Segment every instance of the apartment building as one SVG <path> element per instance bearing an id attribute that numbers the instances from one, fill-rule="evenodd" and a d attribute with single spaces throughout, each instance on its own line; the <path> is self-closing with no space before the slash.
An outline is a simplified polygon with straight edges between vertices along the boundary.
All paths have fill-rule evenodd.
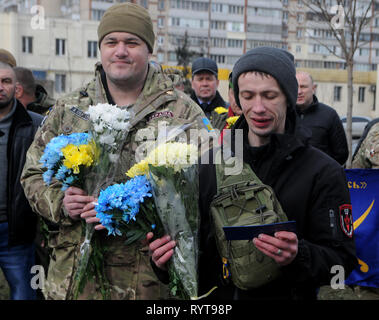
<path id="1" fill-rule="evenodd" d="M 12 52 L 16 59 L 19 66 L 23 66 L 31 69 L 36 79 L 47 85 L 48 93 L 57 98 L 87 83 L 93 76 L 94 67 L 99 58 L 97 28 L 100 20 L 106 9 L 116 2 L 128 2 L 124 0 L 115 1 L 75 0 L 0 0 L 0 46 Z M 147 1 L 137 1 L 141 5 L 147 6 Z M 151 4 L 149 8 L 155 8 Z"/>
<path id="2" fill-rule="evenodd" d="M 227 0 L 198 0 L 194 1 L 184 0 L 167 0 L 158 2 L 157 40 L 157 61 L 164 64 L 176 65 L 177 61 L 175 49 L 183 44 L 186 35 L 189 43 L 189 50 L 195 55 L 205 55 L 215 60 L 221 68 L 231 69 L 238 58 L 247 50 L 259 46 L 266 45 L 285 48 L 282 38 L 282 3 L 278 0 L 265 1 Z"/>
<path id="3" fill-rule="evenodd" d="M 283 19 L 288 27 L 287 38 L 288 50 L 294 54 L 297 68 L 310 72 L 318 85 L 317 94 L 320 100 L 329 104 L 335 108 L 340 115 L 346 114 L 347 104 L 347 74 L 345 61 L 333 54 L 341 55 L 341 48 L 334 36 L 327 23 L 321 20 L 317 13 L 304 4 L 304 0 L 283 0 Z M 362 44 L 355 54 L 354 59 L 353 101 L 354 105 L 353 115 L 364 115 L 372 117 L 377 117 L 379 113 L 376 107 L 377 95 L 376 85 L 377 81 L 377 66 L 379 62 L 379 18 L 372 18 L 369 26 L 362 30 L 360 38 Z M 365 8 L 370 4 L 370 0 L 359 0 L 357 4 L 358 8 Z M 379 5 L 375 4 L 368 13 L 372 16 L 378 13 Z M 363 10 L 357 10 L 357 19 L 361 18 Z M 329 0 L 330 7 L 337 4 L 335 0 Z M 345 37 L 349 38 L 348 28 L 345 28 Z M 312 5 L 313 1 L 309 0 L 305 4 Z"/>
<path id="4" fill-rule="evenodd" d="M 342 115 L 346 113 L 347 97 L 347 80 L 344 61 L 330 53 L 322 44 L 327 44 L 332 51 L 339 52 L 340 48 L 327 26 L 299 0 L 103 0 L 0 0 L 0 45 L 14 53 L 19 65 L 31 68 L 38 79 L 52 81 L 55 85 L 53 95 L 57 97 L 84 84 L 92 77 L 94 64 L 99 60 L 97 37 L 97 26 L 106 9 L 117 2 L 135 2 L 148 9 L 152 18 L 156 37 L 156 42 L 152 59 L 166 66 L 177 66 L 176 49 L 184 43 L 186 36 L 193 58 L 201 55 L 208 56 L 217 62 L 220 70 L 221 93 L 226 99 L 227 77 L 237 59 L 246 51 L 259 46 L 270 46 L 286 49 L 293 53 L 297 68 L 309 71 L 318 85 L 318 95 L 320 100 L 335 107 L 338 113 Z M 368 42 L 357 51 L 356 57 L 354 85 L 355 101 L 354 113 L 374 117 L 379 112 L 375 106 L 378 100 L 376 87 L 377 67 L 379 61 L 379 18 L 375 18 L 367 29 L 363 31 L 361 37 Z M 372 12 L 376 12 L 379 6 L 377 3 Z M 359 0 L 364 4 L 370 0 Z"/>

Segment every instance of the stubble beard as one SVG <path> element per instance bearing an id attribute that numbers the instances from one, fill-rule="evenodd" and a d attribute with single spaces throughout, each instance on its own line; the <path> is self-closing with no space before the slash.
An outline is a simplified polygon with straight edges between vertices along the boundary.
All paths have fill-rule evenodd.
<path id="1" fill-rule="evenodd" d="M 0 110 L 6 109 L 6 108 L 10 106 L 14 98 L 15 97 L 12 97 L 6 101 L 2 102 L 0 102 Z"/>

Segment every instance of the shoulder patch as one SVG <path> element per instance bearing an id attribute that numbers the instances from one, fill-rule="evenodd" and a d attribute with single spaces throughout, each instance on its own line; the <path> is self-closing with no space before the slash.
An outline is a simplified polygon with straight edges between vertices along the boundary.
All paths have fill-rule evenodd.
<path id="1" fill-rule="evenodd" d="M 76 107 L 74 106 L 73 105 L 70 109 L 70 111 L 80 118 L 86 121 L 90 120 L 89 119 L 89 114 L 84 112 Z"/>
<path id="2" fill-rule="evenodd" d="M 42 127 L 43 126 L 45 122 L 48 117 L 48 115 L 45 115 L 40 124 L 39 127 Z"/>
<path id="3" fill-rule="evenodd" d="M 214 130 L 208 118 L 207 117 L 203 117 L 202 120 L 202 121 L 206 128 L 209 132 L 213 130 Z"/>
<path id="4" fill-rule="evenodd" d="M 161 112 L 157 112 L 150 116 L 148 120 L 150 121 L 151 120 L 164 117 L 167 118 L 173 118 L 174 116 L 173 112 L 171 111 L 159 111 Z"/>
<path id="5" fill-rule="evenodd" d="M 352 205 L 350 204 L 344 204 L 339 207 L 340 222 L 341 228 L 345 235 L 349 237 L 350 238 L 352 238 L 353 234 L 353 224 L 352 209 Z"/>

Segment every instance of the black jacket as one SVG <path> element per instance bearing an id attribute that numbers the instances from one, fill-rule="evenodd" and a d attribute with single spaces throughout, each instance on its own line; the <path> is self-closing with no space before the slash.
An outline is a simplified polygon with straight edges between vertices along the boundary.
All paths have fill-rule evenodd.
<path id="1" fill-rule="evenodd" d="M 192 90 L 191 97 L 193 101 L 194 101 L 200 106 L 211 123 L 213 128 L 218 129 L 220 132 L 224 128 L 226 124 L 226 120 L 228 116 L 227 112 L 220 114 L 213 110 L 218 107 L 222 107 L 227 108 L 227 104 L 223 99 L 217 90 L 215 98 L 211 101 L 211 103 L 204 108 L 200 103 L 195 94 Z"/>
<path id="2" fill-rule="evenodd" d="M 227 104 L 226 103 L 223 99 L 218 91 L 216 91 L 216 94 L 214 98 L 211 102 L 207 107 L 208 108 L 203 108 L 200 103 L 194 91 L 192 90 L 190 97 L 195 102 L 201 107 L 208 118 L 211 114 L 212 110 L 213 110 L 218 107 L 226 107 Z"/>
<path id="3" fill-rule="evenodd" d="M 7 147 L 8 165 L 7 192 L 7 210 L 9 229 L 9 246 L 32 243 L 34 239 L 36 230 L 37 215 L 32 210 L 26 198 L 20 182 L 20 177 L 24 166 L 26 154 L 33 140 L 35 134 L 43 118 L 42 116 L 30 111 L 26 111 L 21 103 L 17 101 L 16 111 L 15 111 L 10 129 L 8 143 Z"/>
<path id="4" fill-rule="evenodd" d="M 342 204 L 350 204 L 350 197 L 343 168 L 335 161 L 325 154 L 312 146 L 308 146 L 309 132 L 298 125 L 295 134 L 278 134 L 272 135 L 270 144 L 257 148 L 250 147 L 247 140 L 247 123 L 242 115 L 235 125 L 235 129 L 244 129 L 244 161 L 250 164 L 253 170 L 264 183 L 272 186 L 288 218 L 297 222 L 299 245 L 297 258 L 289 265 L 282 268 L 283 277 L 258 289 L 247 291 L 239 290 L 231 284 L 223 284 L 221 260 L 217 252 L 209 216 L 209 210 L 210 204 L 216 192 L 216 178 L 214 165 L 200 165 L 200 208 L 202 221 L 201 225 L 200 256 L 199 274 L 200 278 L 200 296 L 216 285 L 220 286 L 209 298 L 222 299 L 316 299 L 316 288 L 322 285 L 330 284 L 332 265 L 343 265 L 346 278 L 358 262 L 355 256 L 355 245 L 353 239 L 344 234 L 339 223 L 339 211 Z M 334 217 L 329 216 L 332 209 Z"/>
<path id="5" fill-rule="evenodd" d="M 315 147 L 323 151 L 342 165 L 345 163 L 348 157 L 348 147 L 345 132 L 341 121 L 336 111 L 332 108 L 317 101 L 317 97 L 313 95 L 313 101 L 311 105 L 304 110 L 296 109 L 299 116 L 301 125 L 310 128 L 312 131 L 312 136 L 309 143 Z"/>

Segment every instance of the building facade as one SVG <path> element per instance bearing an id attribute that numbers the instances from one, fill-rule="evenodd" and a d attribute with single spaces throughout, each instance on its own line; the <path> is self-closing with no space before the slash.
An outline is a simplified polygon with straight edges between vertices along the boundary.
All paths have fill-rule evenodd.
<path id="1" fill-rule="evenodd" d="M 97 26 L 106 9 L 116 2 L 132 2 L 140 4 L 148 9 L 152 18 L 156 37 L 156 42 L 152 59 L 165 66 L 177 66 L 178 60 L 176 50 L 187 41 L 188 45 L 187 49 L 191 56 L 189 63 L 197 56 L 207 56 L 217 61 L 220 71 L 220 93 L 227 99 L 227 78 L 234 64 L 243 53 L 258 46 L 268 46 L 286 49 L 293 53 L 297 68 L 310 72 L 318 86 L 317 93 L 319 100 L 334 107 L 341 116 L 346 114 L 347 102 L 347 79 L 345 62 L 330 52 L 340 53 L 341 48 L 325 22 L 321 22 L 317 15 L 304 4 L 304 0 L 100 0 L 0 0 L 0 45 L 14 54 L 19 65 L 30 68 L 38 79 L 54 82 L 53 96 L 58 97 L 86 83 L 92 76 L 95 63 L 99 60 L 97 37 Z M 355 58 L 354 89 L 354 114 L 375 117 L 379 115 L 377 105 L 377 65 L 379 61 L 379 17 L 371 20 L 369 27 L 363 30 L 361 37 L 366 43 L 358 49 Z M 375 4 L 372 9 L 372 14 L 376 13 L 379 5 Z M 359 0 L 363 5 L 370 0 Z M 332 6 L 335 0 L 329 0 Z"/>

